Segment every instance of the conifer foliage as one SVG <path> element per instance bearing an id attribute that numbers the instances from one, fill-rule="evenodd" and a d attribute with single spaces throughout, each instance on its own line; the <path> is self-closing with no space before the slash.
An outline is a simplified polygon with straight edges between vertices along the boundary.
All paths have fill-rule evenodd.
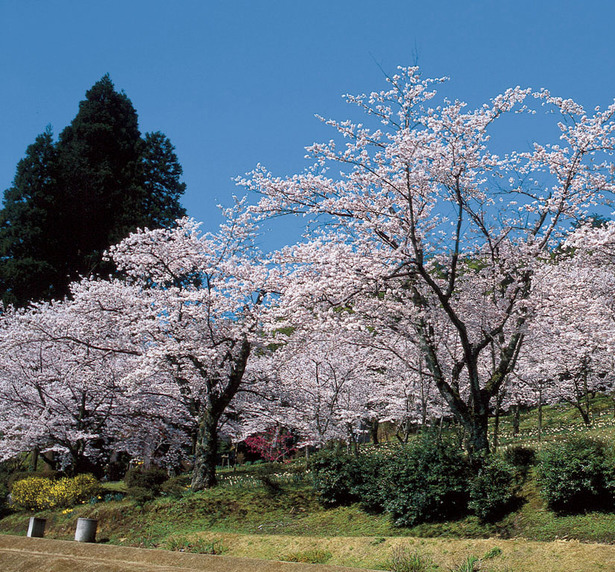
<path id="1" fill-rule="evenodd" d="M 0 285 L 3 301 L 23 305 L 33 300 L 61 298 L 67 294 L 69 282 L 83 275 L 108 274 L 112 268 L 101 263 L 103 251 L 139 227 L 168 227 L 186 212 L 178 202 L 186 187 L 181 181 L 182 169 L 169 138 L 159 132 L 140 135 L 137 112 L 128 97 L 115 89 L 109 75 L 105 75 L 86 94 L 73 121 L 60 134 L 56 143 L 50 128 L 38 136 L 18 165 L 13 185 L 4 193 L 4 207 L 0 213 Z"/>

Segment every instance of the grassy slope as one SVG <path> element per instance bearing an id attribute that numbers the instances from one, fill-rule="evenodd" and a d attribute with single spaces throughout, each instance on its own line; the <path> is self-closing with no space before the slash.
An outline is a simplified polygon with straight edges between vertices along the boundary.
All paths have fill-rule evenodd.
<path id="1" fill-rule="evenodd" d="M 229 488 L 188 495 L 178 500 L 159 499 L 140 508 L 128 501 L 83 505 L 68 514 L 49 511 L 38 514 L 49 519 L 47 537 L 70 539 L 74 533 L 76 518 L 80 516 L 99 518 L 99 541 L 135 546 L 204 551 L 213 545 L 227 555 L 285 560 L 320 559 L 329 564 L 383 569 L 397 547 L 402 546 L 430 558 L 444 570 L 452 569 L 471 555 L 482 556 L 497 547 L 502 553 L 486 562 L 484 569 L 518 571 L 526 570 L 547 571 L 615 569 L 615 547 L 563 540 L 572 537 L 601 542 L 612 540 L 615 533 L 615 516 L 597 513 L 573 517 L 559 517 L 544 509 L 539 498 L 530 490 L 530 500 L 517 512 L 490 526 L 482 526 L 472 517 L 454 522 L 426 524 L 410 529 L 394 529 L 385 517 L 365 515 L 357 506 L 325 510 L 317 505 L 307 486 L 294 485 L 278 495 L 272 495 L 263 488 L 244 490 Z M 0 531 L 24 535 L 29 514 L 16 513 L 0 520 Z M 532 542 L 531 538 L 553 542 Z"/>
<path id="2" fill-rule="evenodd" d="M 492 524 L 482 524 L 474 517 L 440 523 L 431 523 L 405 529 L 395 528 L 383 515 L 368 515 L 357 506 L 325 509 L 319 506 L 308 483 L 287 484 L 277 493 L 262 486 L 231 486 L 198 493 L 187 493 L 179 499 L 161 498 L 138 508 L 131 500 L 78 506 L 72 512 L 46 511 L 38 514 L 48 519 L 47 537 L 70 539 L 74 533 L 76 518 L 81 516 L 99 518 L 98 539 L 125 545 L 204 551 L 210 550 L 215 539 L 217 549 L 223 547 L 227 554 L 278 559 L 323 559 L 331 564 L 371 567 L 382 567 L 397 544 L 403 543 L 434 559 L 444 571 L 472 553 L 479 557 L 496 546 L 502 549 L 502 554 L 486 562 L 487 570 L 582 570 L 615 569 L 615 547 L 606 546 L 599 549 L 578 543 L 615 543 L 615 514 L 595 512 L 576 516 L 559 516 L 546 509 L 531 477 L 522 490 L 523 501 L 515 512 Z M 552 407 L 545 410 L 545 440 L 561 439 L 582 428 L 573 410 L 568 407 Z M 512 438 L 509 418 L 502 419 L 501 444 L 520 443 L 538 445 L 535 440 L 536 412 L 523 414 L 520 435 Z M 595 401 L 596 427 L 588 432 L 610 440 L 615 432 L 615 425 L 608 410 L 611 406 L 610 400 L 600 398 Z M 0 520 L 0 533 L 25 534 L 29 513 L 15 513 Z M 532 544 L 527 541 L 551 541 L 557 544 Z M 575 566 L 567 558 L 578 559 Z"/>

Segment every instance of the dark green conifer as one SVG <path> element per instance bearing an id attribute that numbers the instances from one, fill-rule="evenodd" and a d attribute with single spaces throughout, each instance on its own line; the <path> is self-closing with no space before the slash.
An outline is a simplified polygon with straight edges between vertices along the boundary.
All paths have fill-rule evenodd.
<path id="1" fill-rule="evenodd" d="M 137 114 L 129 98 L 116 90 L 109 76 L 105 75 L 86 94 L 73 121 L 63 130 L 56 144 L 50 129 L 38 137 L 18 166 L 12 187 L 5 192 L 3 209 L 0 213 L 0 285 L 3 301 L 21 305 L 40 299 L 61 298 L 67 294 L 69 283 L 81 276 L 110 273 L 114 269 L 102 260 L 102 253 L 138 227 L 169 227 L 175 219 L 186 214 L 179 201 L 186 187 L 181 181 L 182 170 L 172 144 L 164 134 L 157 132 L 141 137 Z"/>
<path id="2" fill-rule="evenodd" d="M 28 300 L 54 297 L 57 293 L 53 288 L 58 282 L 58 259 L 60 255 L 56 232 L 57 223 L 54 214 L 58 212 L 57 152 L 50 127 L 45 132 L 37 137 L 34 143 L 27 148 L 25 157 L 18 163 L 13 185 L 4 192 L 4 207 L 0 212 L 0 287 L 6 303 L 20 304 Z"/>

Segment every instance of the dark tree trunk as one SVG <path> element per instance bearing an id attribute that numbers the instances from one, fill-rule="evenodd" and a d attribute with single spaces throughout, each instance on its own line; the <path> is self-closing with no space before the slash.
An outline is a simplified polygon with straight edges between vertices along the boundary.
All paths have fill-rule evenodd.
<path id="1" fill-rule="evenodd" d="M 218 418 L 208 411 L 202 417 L 199 425 L 195 448 L 195 458 L 191 488 L 196 491 L 216 486 L 217 482 L 216 474 L 216 470 L 218 446 Z"/>
<path id="2" fill-rule="evenodd" d="M 519 433 L 520 429 L 520 404 L 516 404 L 511 407 L 513 418 L 512 420 L 513 434 L 515 436 Z"/>
<path id="3" fill-rule="evenodd" d="M 222 383 L 218 383 L 218 387 L 223 386 L 222 392 L 214 396 L 213 389 L 216 385 L 213 380 L 209 381 L 211 387 L 208 395 L 201 402 L 201 408 L 194 452 L 195 457 L 191 487 L 193 491 L 214 487 L 217 483 L 216 470 L 218 447 L 218 427 L 220 419 L 240 387 L 251 350 L 251 345 L 245 337 L 241 342 L 239 352 L 235 358 L 228 378 Z"/>
<path id="4" fill-rule="evenodd" d="M 54 471 L 58 469 L 58 463 L 54 451 L 49 451 L 42 454 L 41 457 L 51 470 L 55 470 Z"/>
<path id="5" fill-rule="evenodd" d="M 378 428 L 379 430 L 379 420 L 377 419 L 373 419 L 370 423 L 370 432 L 372 443 L 377 446 L 379 443 Z"/>
<path id="6" fill-rule="evenodd" d="M 489 407 L 491 395 L 488 391 L 476 391 L 474 399 L 467 405 L 457 400 L 450 400 L 449 404 L 454 417 L 459 423 L 463 431 L 463 436 L 462 441 L 469 456 L 473 461 L 479 461 L 485 458 L 490 452 L 488 432 Z"/>
<path id="7" fill-rule="evenodd" d="M 498 436 L 500 420 L 501 391 L 496 397 L 495 410 L 494 424 L 493 439 L 493 453 L 497 452 L 498 442 Z"/>
<path id="8" fill-rule="evenodd" d="M 38 463 L 39 455 L 40 454 L 39 449 L 35 447 L 32 451 L 31 454 L 31 469 L 29 469 L 33 472 L 36 472 L 38 467 Z"/>
<path id="9" fill-rule="evenodd" d="M 586 427 L 590 427 L 592 423 L 590 411 L 590 407 L 588 403 L 583 403 L 575 402 L 571 404 L 577 409 L 580 414 L 584 424 Z"/>
<path id="10" fill-rule="evenodd" d="M 539 392 L 538 413 L 538 441 L 540 442 L 542 439 L 543 416 L 542 390 L 542 389 L 541 388 Z"/>
<path id="11" fill-rule="evenodd" d="M 472 459 L 479 459 L 484 457 L 489 454 L 488 423 L 488 415 L 484 414 L 475 415 L 470 423 L 465 423 L 464 425 L 467 433 L 466 436 L 466 448 L 469 454 Z"/>

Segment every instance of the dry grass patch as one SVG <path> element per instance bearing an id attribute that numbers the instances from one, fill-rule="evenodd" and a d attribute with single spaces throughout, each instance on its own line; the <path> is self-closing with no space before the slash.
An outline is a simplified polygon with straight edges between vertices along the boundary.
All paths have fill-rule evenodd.
<path id="1" fill-rule="evenodd" d="M 289 555 L 327 554 L 327 565 L 333 565 L 374 569 L 385 569 L 390 566 L 392 556 L 402 548 L 407 552 L 419 554 L 435 565 L 434 570 L 445 572 L 458 569 L 471 556 L 479 557 L 479 570 L 497 572 L 588 572 L 615 570 L 615 546 L 584 543 L 573 541 L 539 542 L 520 539 L 509 540 L 497 539 L 452 539 L 393 537 L 317 537 L 274 535 L 249 535 L 217 532 L 213 533 L 196 533 L 190 536 L 209 542 L 216 540 L 225 546 L 225 555 L 287 561 Z"/>

